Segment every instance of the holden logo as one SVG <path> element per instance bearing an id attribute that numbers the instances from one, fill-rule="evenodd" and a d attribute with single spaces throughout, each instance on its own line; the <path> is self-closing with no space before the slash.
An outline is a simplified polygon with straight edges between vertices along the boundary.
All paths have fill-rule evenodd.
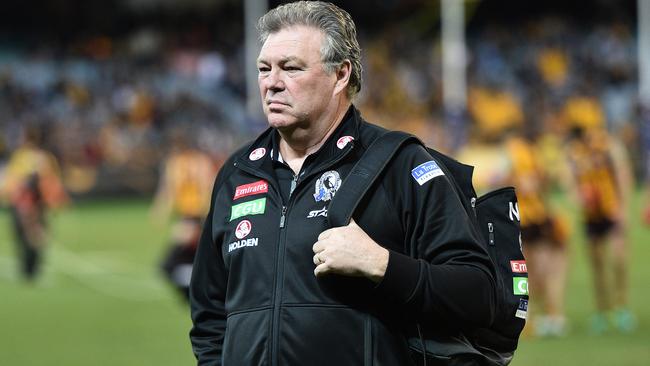
<path id="1" fill-rule="evenodd" d="M 354 140 L 355 139 L 351 136 L 344 136 L 340 138 L 339 138 L 337 142 L 337 146 L 339 149 L 343 149 L 348 143 Z"/>
<path id="2" fill-rule="evenodd" d="M 250 153 L 249 158 L 251 161 L 255 161 L 261 159 L 266 153 L 266 149 L 264 148 L 257 148 Z"/>
<path id="3" fill-rule="evenodd" d="M 237 226 L 235 230 L 235 235 L 238 239 L 242 239 L 249 235 L 251 231 L 252 227 L 251 222 L 248 220 L 242 220 Z"/>

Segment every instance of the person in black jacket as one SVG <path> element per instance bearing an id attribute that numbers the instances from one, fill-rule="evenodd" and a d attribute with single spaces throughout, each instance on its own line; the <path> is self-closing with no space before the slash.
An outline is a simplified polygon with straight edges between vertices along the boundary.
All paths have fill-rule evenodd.
<path id="1" fill-rule="evenodd" d="M 218 174 L 194 265 L 190 293 L 193 327 L 189 335 L 199 365 L 414 365 L 406 339 L 417 323 L 448 336 L 466 327 L 487 326 L 493 319 L 495 296 L 494 269 L 449 181 L 423 146 L 405 145 L 359 205 L 349 226 L 328 229 L 327 209 L 339 186 L 372 141 L 386 131 L 363 120 L 351 101 L 361 88 L 361 62 L 355 27 L 349 14 L 328 2 L 304 1 L 280 5 L 259 19 L 262 46 L 257 63 L 260 93 L 270 128 L 250 144 L 233 154 Z"/>

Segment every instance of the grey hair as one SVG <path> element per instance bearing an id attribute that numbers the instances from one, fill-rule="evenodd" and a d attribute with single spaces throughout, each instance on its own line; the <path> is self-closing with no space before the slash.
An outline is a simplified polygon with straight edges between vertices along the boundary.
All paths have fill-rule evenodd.
<path id="1" fill-rule="evenodd" d="M 350 61 L 352 67 L 347 91 L 348 97 L 352 98 L 360 91 L 362 79 L 361 50 L 357 38 L 355 25 L 349 13 L 333 4 L 321 1 L 298 1 L 279 6 L 271 10 L 259 19 L 257 27 L 260 35 L 260 40 L 263 44 L 270 34 L 278 32 L 288 27 L 299 25 L 314 27 L 322 31 L 325 35 L 325 39 L 321 48 L 321 60 L 323 64 L 324 71 L 329 74 L 335 71 L 346 59 Z"/>

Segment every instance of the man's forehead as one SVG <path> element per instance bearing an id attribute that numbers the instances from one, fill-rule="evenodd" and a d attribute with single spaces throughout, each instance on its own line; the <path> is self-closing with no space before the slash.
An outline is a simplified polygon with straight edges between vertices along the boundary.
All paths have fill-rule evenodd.
<path id="1" fill-rule="evenodd" d="M 285 61 L 297 59 L 304 59 L 315 52 L 320 55 L 320 47 L 322 43 L 323 33 L 316 28 L 305 26 L 291 26 L 270 34 L 262 46 L 259 59 L 262 60 L 269 58 L 284 60 Z"/>

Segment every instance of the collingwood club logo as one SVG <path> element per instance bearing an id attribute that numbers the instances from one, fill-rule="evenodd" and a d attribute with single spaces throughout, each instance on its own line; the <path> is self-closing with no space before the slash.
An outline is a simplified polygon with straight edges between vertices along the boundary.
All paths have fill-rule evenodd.
<path id="1" fill-rule="evenodd" d="M 328 171 L 323 174 L 315 183 L 315 189 L 314 198 L 316 202 L 325 201 L 330 201 L 334 196 L 341 184 L 341 179 L 338 172 L 334 171 Z"/>

